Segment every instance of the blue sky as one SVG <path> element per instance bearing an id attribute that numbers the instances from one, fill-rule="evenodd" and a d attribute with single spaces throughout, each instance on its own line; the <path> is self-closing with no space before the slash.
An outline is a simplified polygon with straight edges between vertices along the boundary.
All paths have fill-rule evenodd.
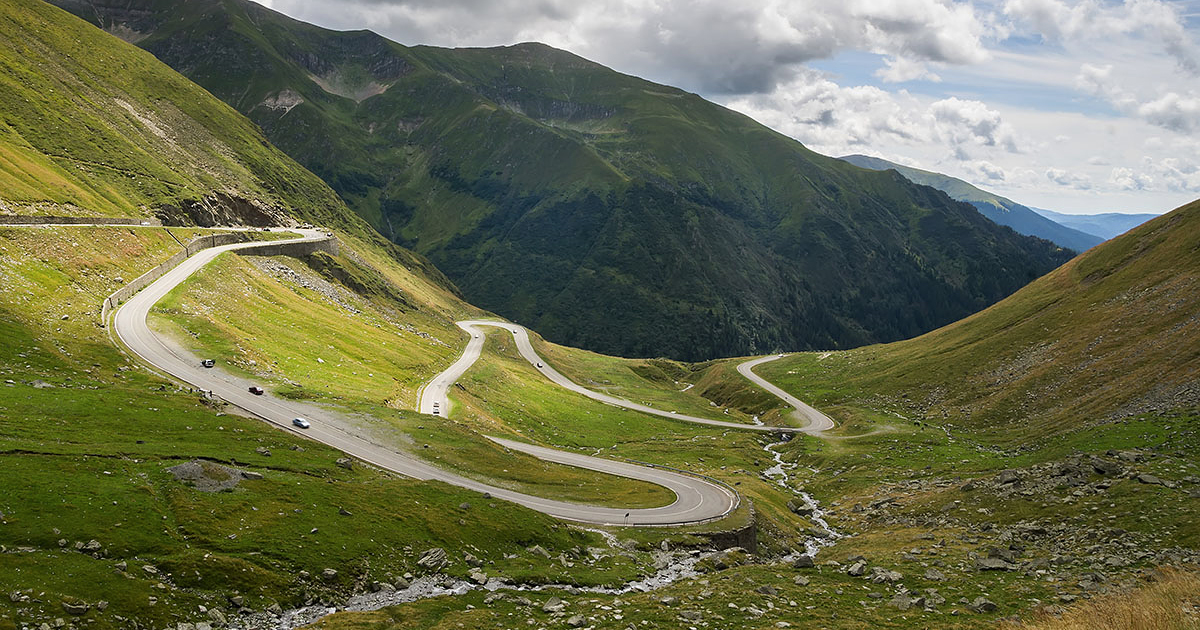
<path id="1" fill-rule="evenodd" d="M 297 18 L 335 29 L 369 28 L 400 43 L 448 46 L 495 46 L 535 40 L 560 47 L 624 72 L 687 89 L 742 112 L 828 156 L 861 153 L 956 176 L 1025 204 L 1065 212 L 1164 212 L 1200 197 L 1200 0 L 1083 0 L 590 0 L 339 0 L 260 0 L 263 4 Z"/>

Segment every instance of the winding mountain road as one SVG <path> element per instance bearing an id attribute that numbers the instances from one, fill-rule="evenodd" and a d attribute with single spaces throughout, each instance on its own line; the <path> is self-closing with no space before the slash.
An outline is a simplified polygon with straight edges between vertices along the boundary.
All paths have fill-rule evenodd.
<path id="1" fill-rule="evenodd" d="M 777 354 L 750 360 L 737 365 L 738 372 L 748 379 L 793 407 L 795 411 L 791 414 L 794 418 L 807 422 L 804 426 L 796 430 L 813 435 L 829 430 L 835 427 L 834 421 L 826 415 L 754 373 L 752 369 L 758 365 L 784 358 L 785 354 Z"/>
<path id="2" fill-rule="evenodd" d="M 788 427 L 757 425 L 716 420 L 666 411 L 585 388 L 560 373 L 543 360 L 532 347 L 527 329 L 517 324 L 488 320 L 467 320 L 456 323 L 470 335 L 468 345 L 459 359 L 427 384 L 421 393 L 418 405 L 420 413 L 433 414 L 436 407 L 441 415 L 448 414 L 450 402 L 447 395 L 450 388 L 478 359 L 482 351 L 486 327 L 500 328 L 513 334 L 520 355 L 549 380 L 566 389 L 603 403 L 665 418 L 704 425 L 742 430 L 766 432 L 800 432 L 815 434 L 834 427 L 834 423 L 828 417 L 749 371 L 755 365 L 780 358 L 785 355 L 774 355 L 745 362 L 738 366 L 739 372 L 796 408 L 809 423 L 803 427 Z"/>
<path id="3" fill-rule="evenodd" d="M 130 351 L 154 368 L 208 392 L 284 430 L 313 439 L 385 469 L 421 480 L 434 480 L 488 494 L 566 520 L 605 525 L 676 525 L 703 522 L 721 518 L 737 507 L 739 497 L 730 489 L 709 480 L 661 469 L 572 453 L 494 437 L 487 438 L 506 448 L 554 462 L 661 485 L 674 493 L 677 499 L 668 506 L 643 509 L 606 508 L 546 499 L 494 486 L 437 468 L 424 460 L 378 442 L 340 414 L 316 405 L 250 393 L 252 382 L 215 368 L 204 368 L 196 356 L 153 332 L 146 321 L 152 307 L 182 282 L 222 253 L 241 250 L 247 252 L 288 242 L 311 242 L 327 238 L 318 230 L 294 230 L 303 236 L 285 241 L 237 243 L 205 249 L 188 258 L 125 302 L 113 314 L 113 332 Z M 470 337 L 462 356 L 423 388 L 418 406 L 421 413 L 433 414 L 436 404 L 441 415 L 449 414 L 448 390 L 481 355 L 486 327 L 498 327 L 512 334 L 521 355 L 549 380 L 566 389 L 604 403 L 670 419 L 738 430 L 819 433 L 835 426 L 828 417 L 751 372 L 754 366 L 783 357 L 776 355 L 746 361 L 737 367 L 741 374 L 796 408 L 795 416 L 808 422 L 803 428 L 749 425 L 668 412 L 581 387 L 545 363 L 534 351 L 525 327 L 505 322 L 471 320 L 457 323 Z M 297 416 L 310 420 L 311 428 L 299 429 L 291 423 Z"/>
<path id="4" fill-rule="evenodd" d="M 669 506 L 644 509 L 626 509 L 591 506 L 541 498 L 490 485 L 443 470 L 409 454 L 376 442 L 339 414 L 317 406 L 248 392 L 252 382 L 229 374 L 218 368 L 202 368 L 199 358 L 155 334 L 146 323 L 151 307 L 203 266 L 224 252 L 274 245 L 287 241 L 275 241 L 267 243 L 241 243 L 210 248 L 191 256 L 120 306 L 113 315 L 113 331 L 128 349 L 152 367 L 217 396 L 282 429 L 321 442 L 381 468 L 421 480 L 436 480 L 491 495 L 562 519 L 596 524 L 619 525 L 676 525 L 703 522 L 723 517 L 736 507 L 739 499 L 732 490 L 707 480 L 662 469 L 571 453 L 495 438 L 489 438 L 507 448 L 527 453 L 546 460 L 665 486 L 677 496 Z M 464 364 L 462 358 L 441 376 L 457 371 L 460 376 L 474 359 Z M 291 424 L 294 417 L 303 417 L 311 421 L 310 429 L 298 429 Z M 324 238 L 318 231 L 303 232 L 304 236 L 293 241 L 309 241 Z M 483 337 L 472 338 L 467 350 L 477 356 Z"/>

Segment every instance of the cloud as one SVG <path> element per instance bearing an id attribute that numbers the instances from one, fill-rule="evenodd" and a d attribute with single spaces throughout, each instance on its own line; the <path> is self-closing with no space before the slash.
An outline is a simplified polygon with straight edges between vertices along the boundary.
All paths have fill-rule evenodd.
<path id="1" fill-rule="evenodd" d="M 270 0 L 265 4 L 294 17 L 336 27 L 359 28 L 364 24 L 402 43 L 459 46 L 505 45 L 525 41 L 543 41 L 621 69 L 710 94 L 763 94 L 794 78 L 805 62 L 828 58 L 844 50 L 865 50 L 892 57 L 883 72 L 900 80 L 931 77 L 928 71 L 913 74 L 925 62 L 975 64 L 990 57 L 983 41 L 995 31 L 989 17 L 978 13 L 970 3 L 950 3 L 937 0 L 743 0 L 739 2 L 698 2 L 694 0 L 599 0 L 584 4 L 569 0 L 348 0 L 332 3 L 303 0 Z"/>
<path id="2" fill-rule="evenodd" d="M 1128 167 L 1117 167 L 1112 169 L 1109 182 L 1120 188 L 1127 190 L 1143 190 L 1152 186 L 1153 182 L 1152 178 L 1144 174 L 1137 173 L 1132 169 Z"/>
<path id="3" fill-rule="evenodd" d="M 906 82 L 916 80 L 926 80 L 934 82 L 941 82 L 940 77 L 929 70 L 926 64 L 908 59 L 888 57 L 884 59 L 885 67 L 876 71 L 874 75 L 885 82 L 890 83 Z"/>
<path id="4" fill-rule="evenodd" d="M 1069 187 L 1078 190 L 1087 190 L 1092 188 L 1092 184 L 1089 178 L 1084 175 L 1075 174 L 1059 168 L 1049 168 L 1045 172 L 1046 177 L 1051 181 L 1061 186 Z"/>
<path id="5" fill-rule="evenodd" d="M 1006 180 L 1007 176 L 1004 169 L 987 161 L 979 161 L 977 162 L 964 164 L 963 166 L 968 172 L 972 174 L 974 179 L 985 180 L 989 182 L 1002 182 Z"/>
<path id="6" fill-rule="evenodd" d="M 1182 134 L 1191 134 L 1200 131 L 1200 97 L 1193 93 L 1181 94 L 1174 91 L 1165 92 L 1153 99 L 1143 102 L 1133 93 L 1117 85 L 1113 77 L 1113 65 L 1095 66 L 1086 63 L 1081 66 L 1080 72 L 1075 79 L 1075 85 L 1083 91 L 1107 100 L 1118 110 L 1128 115 L 1134 115 L 1154 125 Z"/>
<path id="7" fill-rule="evenodd" d="M 771 94 L 745 95 L 727 99 L 724 104 L 797 139 L 818 151 L 836 155 L 863 151 L 874 147 L 904 145 L 915 147 L 938 146 L 962 161 L 972 161 L 972 154 L 979 151 L 1010 153 L 1021 152 L 1023 144 L 1015 130 L 999 113 L 980 101 L 951 98 L 930 102 L 913 96 L 906 92 L 892 93 L 873 86 L 842 87 L 816 71 L 806 70 Z M 1004 179 L 1004 172 L 993 164 L 980 161 L 968 168 L 990 180 Z"/>
<path id="8" fill-rule="evenodd" d="M 1169 92 L 1154 100 L 1140 105 L 1137 109 L 1137 114 L 1151 123 L 1178 133 L 1189 134 L 1200 131 L 1200 97 L 1193 94 L 1181 95 L 1174 92 Z"/>
<path id="9" fill-rule="evenodd" d="M 1098 41 L 1125 35 L 1137 35 L 1160 42 L 1164 50 L 1175 59 L 1180 68 L 1193 76 L 1200 75 L 1200 52 L 1192 42 L 1186 30 L 1183 18 L 1175 6 L 1161 0 L 1131 0 L 1121 3 L 1102 3 L 1095 0 L 1083 0 L 1069 4 L 1062 0 L 1006 0 L 1002 11 L 1016 23 L 1030 27 L 1034 32 L 1051 41 L 1087 40 Z"/>
<path id="10" fill-rule="evenodd" d="M 1020 152 L 1015 132 L 1012 126 L 1003 121 L 1000 114 L 980 101 L 959 99 L 955 97 L 934 102 L 929 110 L 942 137 L 954 146 L 963 147 L 968 145 L 987 146 L 999 146 L 1009 152 Z"/>

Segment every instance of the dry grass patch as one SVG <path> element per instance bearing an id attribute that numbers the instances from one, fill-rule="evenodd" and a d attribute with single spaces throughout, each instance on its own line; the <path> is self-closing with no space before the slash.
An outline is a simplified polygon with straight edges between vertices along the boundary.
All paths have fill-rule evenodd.
<path id="1" fill-rule="evenodd" d="M 1074 607 L 1060 615 L 1042 611 L 1033 621 L 1007 626 L 1012 629 L 1031 630 L 1194 630 L 1200 627 L 1200 574 L 1194 569 L 1163 568 L 1152 573 L 1149 584 L 1130 592 L 1111 594 Z"/>

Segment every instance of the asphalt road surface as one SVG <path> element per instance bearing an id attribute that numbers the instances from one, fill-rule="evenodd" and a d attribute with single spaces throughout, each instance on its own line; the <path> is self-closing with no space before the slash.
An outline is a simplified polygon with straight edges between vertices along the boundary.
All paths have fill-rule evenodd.
<path id="1" fill-rule="evenodd" d="M 836 424 L 827 415 L 801 401 L 785 391 L 759 376 L 752 371 L 755 366 L 782 358 L 787 355 L 780 354 L 749 360 L 738 365 L 737 370 L 745 377 L 795 408 L 792 416 L 807 423 L 799 431 L 814 435 L 833 428 Z"/>
<path id="2" fill-rule="evenodd" d="M 154 304 L 196 271 L 222 253 L 280 243 L 276 240 L 269 243 L 241 243 L 205 249 L 189 258 L 124 303 L 113 315 L 113 330 L 127 348 L 151 366 L 171 376 L 208 392 L 280 428 L 318 441 L 384 469 L 422 480 L 434 480 L 492 495 L 559 518 L 587 523 L 617 525 L 674 525 L 702 522 L 723 517 L 735 508 L 738 500 L 735 492 L 707 480 L 670 471 L 491 438 L 503 446 L 547 460 L 662 485 L 674 492 L 677 498 L 671 505 L 646 509 L 607 508 L 546 499 L 499 488 L 440 469 L 416 457 L 377 442 L 334 411 L 312 405 L 275 398 L 269 394 L 255 395 L 247 390 L 254 382 L 231 375 L 218 368 L 202 368 L 201 359 L 157 335 L 147 326 L 147 315 Z M 446 374 L 465 372 L 474 358 L 464 363 L 461 359 L 424 389 L 427 396 Z M 478 357 L 483 335 L 471 338 L 465 356 Z M 298 429 L 291 424 L 295 417 L 303 417 L 312 423 L 309 429 Z M 318 231 L 295 230 L 305 234 L 300 240 L 318 240 L 324 237 Z M 446 389 L 456 376 L 440 390 L 443 401 Z M 526 335 L 523 344 L 532 352 Z"/>
<path id="3" fill-rule="evenodd" d="M 506 322 L 483 320 L 467 320 L 456 323 L 471 336 L 467 347 L 462 356 L 446 370 L 438 375 L 422 390 L 418 406 L 421 413 L 432 414 L 436 405 L 440 415 L 447 415 L 450 402 L 447 397 L 449 389 L 479 357 L 482 350 L 485 333 L 481 328 L 494 327 L 508 331 L 514 337 L 520 354 L 524 358 L 549 380 L 564 388 L 600 402 L 644 413 L 681 421 L 733 429 L 768 432 L 815 432 L 810 428 L 780 427 L 757 425 L 716 420 L 677 413 L 652 407 L 588 389 L 577 384 L 560 373 L 543 360 L 532 347 L 527 331 L 523 326 Z M 804 405 L 789 395 L 756 376 L 742 372 L 746 376 L 782 398 L 790 404 Z M 829 422 L 829 429 L 833 426 L 832 421 L 819 412 L 805 405 L 809 409 Z"/>

